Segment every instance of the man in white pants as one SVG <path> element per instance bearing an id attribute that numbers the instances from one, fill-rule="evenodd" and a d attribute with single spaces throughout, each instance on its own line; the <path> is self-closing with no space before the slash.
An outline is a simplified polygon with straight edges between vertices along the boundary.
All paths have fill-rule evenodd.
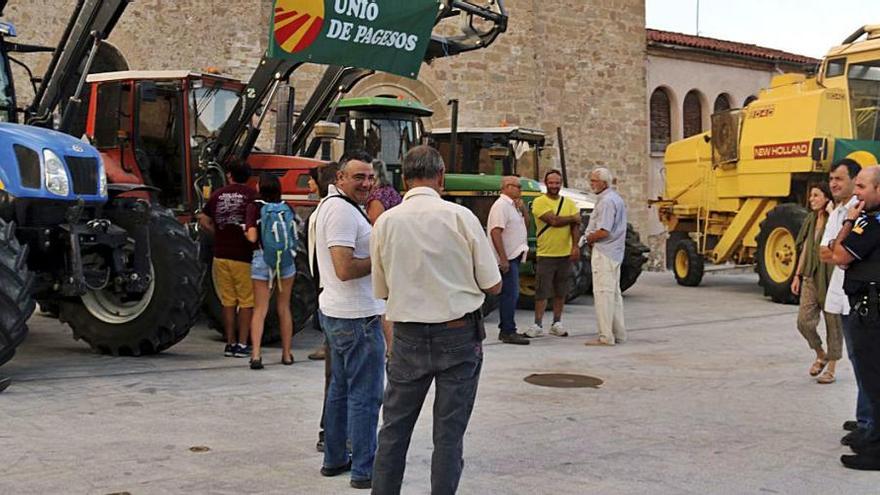
<path id="1" fill-rule="evenodd" d="M 596 168 L 590 175 L 591 188 L 598 196 L 598 201 L 592 213 L 582 242 L 587 244 L 591 250 L 591 263 L 593 282 L 594 305 L 597 319 L 598 337 L 585 343 L 586 345 L 611 346 L 626 341 L 626 332 L 623 311 L 623 301 L 619 283 L 621 266 L 624 256 L 627 224 L 626 207 L 621 197 L 612 187 L 614 177 L 607 168 Z"/>

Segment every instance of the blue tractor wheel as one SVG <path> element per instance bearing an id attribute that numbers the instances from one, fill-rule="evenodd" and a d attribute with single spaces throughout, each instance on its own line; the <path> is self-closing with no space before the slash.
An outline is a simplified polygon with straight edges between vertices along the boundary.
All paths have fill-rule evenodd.
<path id="1" fill-rule="evenodd" d="M 7 222 L 0 218 L 0 366 L 13 357 L 16 348 L 24 339 L 27 333 L 27 322 L 35 307 L 35 302 L 31 294 L 31 286 L 34 278 L 26 266 L 27 247 L 20 244 L 15 237 L 15 228 L 13 222 Z"/>
<path id="2" fill-rule="evenodd" d="M 199 258 L 199 245 L 191 239 L 185 227 L 178 222 L 171 211 L 160 207 L 151 207 L 149 227 L 152 279 L 150 286 L 140 297 L 130 297 L 107 290 L 91 290 L 80 298 L 62 300 L 60 307 L 60 319 L 71 326 L 75 338 L 84 340 L 93 348 L 105 354 L 134 356 L 157 353 L 174 345 L 186 336 L 198 317 L 203 294 L 204 267 Z M 114 223 L 128 230 L 134 229 L 138 216 L 129 213 L 124 205 L 108 212 Z"/>

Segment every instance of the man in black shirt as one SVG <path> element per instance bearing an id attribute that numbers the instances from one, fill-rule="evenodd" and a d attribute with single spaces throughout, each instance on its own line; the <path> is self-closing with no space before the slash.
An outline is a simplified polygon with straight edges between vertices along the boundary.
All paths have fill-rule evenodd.
<path id="1" fill-rule="evenodd" d="M 852 331 L 854 352 L 859 363 L 863 390 L 871 403 L 874 425 L 860 440 L 850 446 L 857 455 L 842 455 L 841 461 L 845 467 L 863 470 L 880 470 L 880 380 L 880 166 L 862 169 L 855 181 L 855 193 L 861 203 L 850 209 L 835 243 L 833 258 L 835 263 L 845 268 L 844 290 L 850 300 L 851 310 L 847 322 Z"/>

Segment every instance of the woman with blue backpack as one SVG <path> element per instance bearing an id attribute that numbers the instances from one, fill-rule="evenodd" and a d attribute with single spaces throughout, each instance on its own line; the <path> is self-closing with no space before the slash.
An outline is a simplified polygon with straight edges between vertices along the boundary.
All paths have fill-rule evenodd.
<path id="1" fill-rule="evenodd" d="M 261 350 L 261 341 L 266 317 L 272 292 L 276 292 L 276 308 L 279 321 L 282 346 L 282 365 L 292 365 L 294 361 L 291 348 L 293 332 L 293 323 L 290 303 L 295 273 L 295 258 L 298 241 L 296 231 L 296 218 L 294 212 L 281 200 L 281 187 L 278 177 L 265 173 L 260 176 L 258 187 L 259 200 L 249 206 L 246 218 L 246 235 L 249 241 L 257 244 L 258 249 L 254 251 L 251 267 L 251 276 L 254 287 L 254 300 L 255 304 L 251 326 L 252 353 L 249 368 L 256 370 L 263 369 Z"/>

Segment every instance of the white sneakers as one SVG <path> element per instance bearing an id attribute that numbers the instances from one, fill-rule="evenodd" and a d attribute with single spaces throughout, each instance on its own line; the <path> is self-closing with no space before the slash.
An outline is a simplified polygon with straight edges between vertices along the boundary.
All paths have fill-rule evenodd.
<path id="1" fill-rule="evenodd" d="M 536 323 L 534 323 L 521 335 L 531 338 L 535 338 L 543 336 L 544 332 L 542 327 Z M 553 323 L 548 331 L 552 335 L 562 337 L 568 337 L 568 332 L 564 328 L 561 321 Z"/>
<path id="2" fill-rule="evenodd" d="M 543 330 L 542 326 L 538 325 L 537 323 L 533 323 L 523 334 L 527 337 L 532 338 L 543 336 Z"/>
<path id="3" fill-rule="evenodd" d="M 552 324 L 550 328 L 549 333 L 555 336 L 562 337 L 568 337 L 568 332 L 564 328 L 561 321 L 557 321 Z"/>

